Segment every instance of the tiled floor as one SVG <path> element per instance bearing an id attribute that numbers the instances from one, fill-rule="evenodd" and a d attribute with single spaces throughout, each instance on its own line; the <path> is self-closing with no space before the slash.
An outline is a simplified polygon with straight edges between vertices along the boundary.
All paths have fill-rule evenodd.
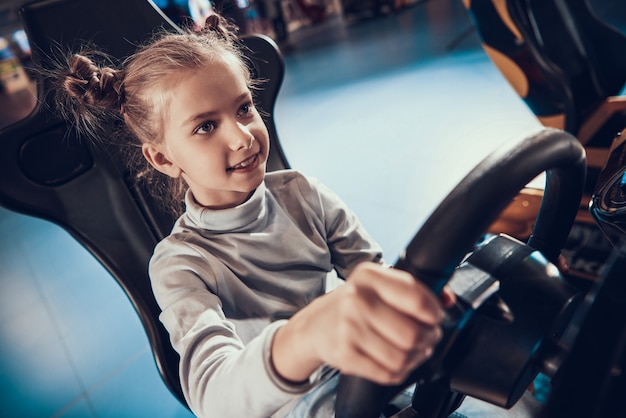
<path id="1" fill-rule="evenodd" d="M 539 125 L 481 50 L 464 9 L 458 0 L 430 0 L 393 16 L 351 24 L 335 19 L 296 35 L 286 57 L 287 75 L 275 114 L 283 146 L 292 166 L 321 179 L 347 201 L 386 251 L 388 261 L 393 261 L 431 211 L 464 174 L 498 144 L 538 129 Z M 50 223 L 0 209 L 0 415 L 9 417 L 186 417 L 190 413 L 170 395 L 158 376 L 141 325 L 127 298 L 109 274 L 66 233 Z M 598 0 L 598 10 L 615 20 L 613 9 L 621 0 Z"/>

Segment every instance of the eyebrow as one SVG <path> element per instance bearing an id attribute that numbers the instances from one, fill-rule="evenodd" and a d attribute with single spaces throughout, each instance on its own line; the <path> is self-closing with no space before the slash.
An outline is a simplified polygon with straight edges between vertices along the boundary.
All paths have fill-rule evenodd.
<path id="1" fill-rule="evenodd" d="M 192 124 L 208 119 L 220 113 L 214 109 L 213 111 L 209 111 L 200 113 L 193 116 L 183 122 L 182 126 L 186 126 Z M 244 92 L 237 97 L 233 102 L 238 103 L 242 101 L 250 96 L 250 92 Z"/>

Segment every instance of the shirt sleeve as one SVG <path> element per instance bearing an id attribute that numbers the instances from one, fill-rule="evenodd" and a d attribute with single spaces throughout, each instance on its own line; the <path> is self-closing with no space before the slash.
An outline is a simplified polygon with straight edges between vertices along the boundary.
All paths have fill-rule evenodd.
<path id="1" fill-rule="evenodd" d="M 204 280 L 220 273 L 220 264 L 199 255 L 183 244 L 166 240 L 158 245 L 150 265 L 150 274 L 154 293 L 162 310 L 160 318 L 170 335 L 172 345 L 180 355 L 180 373 L 182 389 L 189 406 L 198 417 L 269 417 L 282 406 L 311 388 L 315 382 L 293 385 L 282 380 L 273 369 L 270 358 L 271 342 L 276 331 L 285 321 L 276 321 L 263 328 L 259 335 L 244 344 L 237 334 L 237 327 L 225 318 L 220 300 L 209 288 Z"/>
<path id="2" fill-rule="evenodd" d="M 315 199 L 309 199 L 315 210 L 322 216 L 326 235 L 326 241 L 330 251 L 333 265 L 340 277 L 346 278 L 358 263 L 367 261 L 383 263 L 383 256 L 382 249 L 362 225 L 355 214 L 337 194 L 316 179 L 308 179 L 312 191 L 309 195 Z"/>

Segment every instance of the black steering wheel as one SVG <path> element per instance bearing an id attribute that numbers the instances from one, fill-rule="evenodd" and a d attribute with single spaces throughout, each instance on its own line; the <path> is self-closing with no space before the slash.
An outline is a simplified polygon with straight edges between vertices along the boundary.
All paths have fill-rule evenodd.
<path id="1" fill-rule="evenodd" d="M 546 171 L 546 186 L 540 210 L 528 244 L 532 248 L 541 251 L 548 260 L 555 262 L 567 238 L 577 212 L 582 195 L 586 171 L 585 150 L 577 139 L 561 130 L 545 129 L 522 140 L 513 142 L 501 147 L 487 157 L 468 174 L 439 205 L 419 230 L 397 262 L 395 267 L 409 272 L 424 282 L 437 294 L 441 292 L 456 267 L 507 205 L 525 185 L 542 172 Z M 341 375 L 336 402 L 336 418 L 378 418 L 390 396 L 389 387 L 381 386 L 358 377 Z"/>

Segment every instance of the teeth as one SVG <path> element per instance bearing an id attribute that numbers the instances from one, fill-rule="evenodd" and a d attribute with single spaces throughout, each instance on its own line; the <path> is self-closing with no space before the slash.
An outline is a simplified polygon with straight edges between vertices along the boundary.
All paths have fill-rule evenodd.
<path id="1" fill-rule="evenodd" d="M 242 162 L 233 167 L 233 169 L 245 168 L 250 165 L 252 164 L 255 159 L 256 156 L 254 156 L 250 158 L 249 159 Z"/>

